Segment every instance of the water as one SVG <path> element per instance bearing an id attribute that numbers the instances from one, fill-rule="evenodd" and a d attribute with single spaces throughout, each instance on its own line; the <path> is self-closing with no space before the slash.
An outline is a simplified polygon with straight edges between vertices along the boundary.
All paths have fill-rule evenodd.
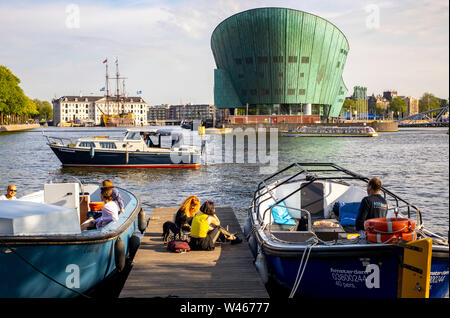
<path id="1" fill-rule="evenodd" d="M 258 183 L 268 175 L 261 175 L 259 165 L 250 163 L 238 164 L 229 163 L 205 165 L 198 169 L 146 169 L 72 168 L 64 168 L 48 146 L 41 130 L 0 134 L 0 192 L 4 191 L 10 182 L 18 186 L 18 196 L 42 189 L 43 185 L 49 178 L 49 174 L 66 177 L 75 176 L 84 182 L 99 183 L 105 179 L 111 179 L 116 185 L 130 190 L 139 196 L 146 210 L 151 211 L 152 207 L 179 205 L 186 196 L 195 194 L 203 201 L 207 199 L 214 201 L 217 206 L 232 206 L 241 225 L 246 217 L 246 209 L 250 205 L 252 196 Z M 426 226 L 433 231 L 447 236 L 449 221 L 449 137 L 446 133 L 447 128 L 412 128 L 393 133 L 381 133 L 378 138 L 304 138 L 278 137 L 278 160 L 280 169 L 294 162 L 332 162 L 353 171 L 369 177 L 375 176 L 381 179 L 384 186 L 421 209 Z M 123 137 L 123 129 L 109 128 L 62 128 L 50 127 L 45 129 L 45 135 L 74 138 L 107 135 L 111 137 Z"/>

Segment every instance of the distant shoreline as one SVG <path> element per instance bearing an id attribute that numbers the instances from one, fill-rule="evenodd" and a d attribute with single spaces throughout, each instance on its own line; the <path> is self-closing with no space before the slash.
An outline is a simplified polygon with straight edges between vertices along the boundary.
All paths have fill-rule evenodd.
<path id="1" fill-rule="evenodd" d="M 0 125 L 0 132 L 10 132 L 17 131 L 28 130 L 33 129 L 40 128 L 40 124 L 15 124 L 13 125 Z"/>

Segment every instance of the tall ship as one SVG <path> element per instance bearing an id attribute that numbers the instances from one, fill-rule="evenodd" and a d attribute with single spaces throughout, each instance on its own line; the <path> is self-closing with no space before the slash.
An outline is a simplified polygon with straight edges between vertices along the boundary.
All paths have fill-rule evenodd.
<path id="1" fill-rule="evenodd" d="M 127 127 L 136 125 L 134 115 L 132 112 L 125 112 L 125 102 L 127 98 L 125 90 L 125 78 L 120 76 L 118 64 L 118 57 L 115 61 L 116 69 L 116 74 L 115 78 L 113 78 L 116 82 L 116 96 L 110 96 L 109 82 L 108 63 L 108 59 L 105 59 L 104 63 L 106 67 L 105 84 L 106 91 L 105 102 L 106 110 L 104 111 L 100 109 L 102 113 L 102 126 L 109 127 Z M 123 80 L 122 93 L 120 91 L 120 86 L 118 81 Z M 117 113 L 110 111 L 117 106 Z"/>

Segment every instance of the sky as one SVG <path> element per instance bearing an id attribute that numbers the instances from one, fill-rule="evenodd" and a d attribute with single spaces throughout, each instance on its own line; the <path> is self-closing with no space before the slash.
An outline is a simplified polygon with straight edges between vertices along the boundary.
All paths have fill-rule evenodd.
<path id="1" fill-rule="evenodd" d="M 323 17 L 338 27 L 347 37 L 350 47 L 343 75 L 344 81 L 351 95 L 354 86 L 366 86 L 369 94 L 381 94 L 386 90 L 397 90 L 399 95 L 421 97 L 424 92 L 430 92 L 441 98 L 449 98 L 449 4 L 447 0 L 317 0 L 313 1 L 299 0 L 218 0 L 76 1 L 47 1 L 0 0 L 0 65 L 6 65 L 21 81 L 21 86 L 28 97 L 48 100 L 65 95 L 101 95 L 100 89 L 105 85 L 105 65 L 101 63 L 108 57 L 111 76 L 115 71 L 114 58 L 119 58 L 119 71 L 126 80 L 126 92 L 131 96 L 141 89 L 142 95 L 149 105 L 189 103 L 198 104 L 214 104 L 213 83 L 215 64 L 210 45 L 211 35 L 215 27 L 227 17 L 245 10 L 261 7 L 284 7 L 305 11 Z"/>

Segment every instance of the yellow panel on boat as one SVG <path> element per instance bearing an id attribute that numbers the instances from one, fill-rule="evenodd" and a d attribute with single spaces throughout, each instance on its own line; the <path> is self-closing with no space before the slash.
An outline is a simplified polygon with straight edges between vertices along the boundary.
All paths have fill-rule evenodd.
<path id="1" fill-rule="evenodd" d="M 429 238 L 413 241 L 403 245 L 404 251 L 403 264 L 401 265 L 399 279 L 399 289 L 398 298 L 429 298 L 431 261 L 432 249 L 432 240 Z"/>

